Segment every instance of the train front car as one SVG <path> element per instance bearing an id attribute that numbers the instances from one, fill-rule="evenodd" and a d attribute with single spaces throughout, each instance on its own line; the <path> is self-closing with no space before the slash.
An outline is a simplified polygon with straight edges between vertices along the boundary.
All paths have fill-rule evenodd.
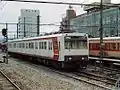
<path id="1" fill-rule="evenodd" d="M 64 68 L 76 68 L 74 69 L 79 68 L 86 67 L 87 65 L 89 52 L 88 45 L 88 36 L 86 34 L 82 33 L 67 33 L 69 34 L 64 34 L 63 38 L 62 36 L 63 40 L 63 43 L 59 43 L 61 44 L 60 47 L 61 45 L 60 49 L 61 48 L 59 52 L 59 60 L 61 60 L 61 67 Z"/>

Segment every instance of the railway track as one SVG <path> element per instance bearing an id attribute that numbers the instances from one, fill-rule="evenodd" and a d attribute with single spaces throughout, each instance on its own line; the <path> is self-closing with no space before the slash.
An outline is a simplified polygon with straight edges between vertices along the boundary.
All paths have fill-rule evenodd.
<path id="1" fill-rule="evenodd" d="M 0 90 L 21 90 L 10 78 L 1 71 L 0 72 Z"/>
<path id="2" fill-rule="evenodd" d="M 75 73 L 73 72 L 65 72 L 57 70 L 52 67 L 48 67 L 42 66 L 38 64 L 39 65 L 35 64 L 31 63 L 32 62 L 26 62 L 29 64 L 26 66 L 30 67 L 30 65 L 34 66 L 36 68 L 41 68 L 41 67 L 48 71 L 53 72 L 66 77 L 74 79 L 78 81 L 86 83 L 95 86 L 93 87 L 97 87 L 107 90 L 111 90 L 112 87 L 111 88 L 111 84 L 113 86 L 115 84 L 111 83 L 108 83 L 103 80 L 101 80 L 97 78 L 95 79 L 96 78 L 91 78 L 91 76 L 88 76 L 84 74 L 85 75 L 80 74 L 80 72 Z M 97 80 L 98 83 L 96 83 Z M 102 84 L 103 83 L 105 84 Z"/>
<path id="3" fill-rule="evenodd" d="M 94 78 L 89 78 L 89 81 L 88 79 L 86 80 L 81 78 L 82 76 L 74 73 L 66 72 L 60 71 L 55 69 L 51 67 L 46 67 L 42 66 L 44 69 L 47 69 L 47 71 L 53 72 L 58 74 L 64 76 L 74 79 L 78 81 L 86 83 L 94 86 L 102 88 L 106 90 L 111 90 L 111 87 L 108 87 L 104 85 L 98 84 L 95 82 L 91 82 L 91 80 L 90 79 L 94 80 L 92 79 Z M 41 66 L 35 64 L 30 64 L 36 67 L 40 68 Z M 94 81 L 99 81 L 103 83 L 103 82 L 106 83 L 104 81 L 96 80 Z M 87 76 L 86 76 L 83 77 L 86 77 L 87 79 Z M 109 85 L 114 85 L 112 84 L 111 84 Z M 107 82 L 107 84 L 108 84 L 108 83 Z"/>
<path id="4" fill-rule="evenodd" d="M 89 78 L 89 81 L 87 78 L 86 80 L 81 77 L 85 77 L 86 78 L 86 76 L 80 75 L 74 74 L 76 73 L 72 74 L 74 73 L 70 74 L 57 71 L 53 71 L 60 74 L 61 75 L 63 75 L 67 77 L 72 78 L 76 80 L 81 81 L 94 86 L 102 88 L 106 90 L 111 90 L 112 87 L 108 87 L 104 85 L 98 84 L 97 84 L 95 79 L 94 78 L 95 82 L 93 82 L 93 78 L 91 78 Z M 92 79 L 92 83 L 91 80 L 91 79 Z M 101 80 L 96 80 L 99 81 Z M 100 81 L 103 82 L 105 81 Z M 112 85 L 113 85 L 113 84 L 112 83 Z"/>
<path id="5" fill-rule="evenodd" d="M 111 68 L 105 67 L 104 70 L 110 72 L 117 72 L 115 73 L 120 74 L 120 70 L 116 68 L 112 69 L 114 68 Z"/>
<path id="6" fill-rule="evenodd" d="M 86 78 L 98 81 L 105 83 L 109 85 L 115 85 L 115 84 L 117 80 L 117 79 L 110 78 L 103 76 L 91 73 L 85 72 L 74 72 L 76 75 L 86 77 Z"/>

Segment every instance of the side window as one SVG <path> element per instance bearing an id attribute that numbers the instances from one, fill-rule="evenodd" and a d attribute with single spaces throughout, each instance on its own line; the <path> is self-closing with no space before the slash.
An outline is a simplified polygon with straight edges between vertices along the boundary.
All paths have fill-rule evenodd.
<path id="1" fill-rule="evenodd" d="M 110 43 L 110 50 L 114 50 L 115 48 L 115 47 L 114 43 Z"/>
<path id="2" fill-rule="evenodd" d="M 44 49 L 46 49 L 46 42 L 44 42 Z"/>
<path id="3" fill-rule="evenodd" d="M 14 43 L 13 46 L 13 48 L 16 48 L 16 43 Z"/>
<path id="4" fill-rule="evenodd" d="M 30 46 L 30 42 L 29 44 L 29 48 L 32 48 Z"/>
<path id="5" fill-rule="evenodd" d="M 50 51 L 50 41 L 48 44 L 48 48 Z"/>
<path id="6" fill-rule="evenodd" d="M 42 49 L 44 49 L 44 42 L 42 42 Z"/>
<path id="7" fill-rule="evenodd" d="M 106 50 L 110 50 L 110 44 L 108 43 L 105 44 L 106 47 L 105 48 Z"/>
<path id="8" fill-rule="evenodd" d="M 118 43 L 119 51 L 120 49 L 120 43 Z"/>
<path id="9" fill-rule="evenodd" d="M 26 50 L 28 47 L 28 43 L 26 43 Z"/>
<path id="10" fill-rule="evenodd" d="M 19 48 L 21 48 L 21 43 L 19 43 Z"/>
<path id="11" fill-rule="evenodd" d="M 52 41 L 51 43 L 50 47 L 51 45 L 50 49 L 52 50 Z"/>
<path id="12" fill-rule="evenodd" d="M 113 50 L 116 50 L 116 43 L 113 43 Z"/>
<path id="13" fill-rule="evenodd" d="M 43 42 L 41 42 L 41 49 L 43 49 Z"/>
<path id="14" fill-rule="evenodd" d="M 11 48 L 11 42 L 9 45 L 9 48 Z"/>
<path id="15" fill-rule="evenodd" d="M 35 48 L 34 47 L 34 43 L 32 41 L 31 45 L 31 49 Z"/>
<path id="16" fill-rule="evenodd" d="M 51 50 L 52 50 L 52 42 L 48 42 L 48 49 Z"/>
<path id="17" fill-rule="evenodd" d="M 39 49 L 41 49 L 41 42 L 39 42 Z"/>
<path id="18" fill-rule="evenodd" d="M 35 49 L 38 49 L 38 42 L 35 42 Z"/>
<path id="19" fill-rule="evenodd" d="M 24 48 L 24 43 L 22 43 L 22 48 Z"/>

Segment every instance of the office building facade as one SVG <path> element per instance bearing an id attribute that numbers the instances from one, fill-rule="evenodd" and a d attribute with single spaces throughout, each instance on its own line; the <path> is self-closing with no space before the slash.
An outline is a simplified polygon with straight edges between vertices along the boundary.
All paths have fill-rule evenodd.
<path id="1" fill-rule="evenodd" d="M 70 20 L 70 23 L 71 29 L 76 31 L 77 32 L 87 33 L 88 34 L 93 37 L 99 37 L 100 23 L 100 9 L 95 7 L 92 11 L 87 9 L 88 10 L 87 13 L 82 14 L 78 16 L 77 17 Z M 103 14 L 102 18 L 103 22 L 102 21 L 103 25 L 103 35 L 104 37 L 113 36 L 120 36 L 120 8 L 118 7 L 114 8 L 104 8 L 103 10 Z"/>
<path id="2" fill-rule="evenodd" d="M 21 15 L 19 16 L 18 23 L 18 37 L 21 38 L 26 37 L 30 37 L 37 36 L 37 31 L 38 33 L 37 29 L 38 31 L 38 25 L 37 27 L 39 16 L 39 10 L 24 9 L 21 9 Z"/>

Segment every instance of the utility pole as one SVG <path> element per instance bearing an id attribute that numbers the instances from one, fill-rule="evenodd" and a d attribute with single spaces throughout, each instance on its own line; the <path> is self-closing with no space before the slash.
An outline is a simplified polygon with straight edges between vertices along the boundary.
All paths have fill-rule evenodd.
<path id="1" fill-rule="evenodd" d="M 103 60 L 103 45 L 104 47 L 103 38 L 103 3 L 102 5 L 103 1 L 101 0 L 100 5 L 100 72 L 103 72 L 103 62 L 102 64 Z"/>
<path id="2" fill-rule="evenodd" d="M 25 26 L 25 16 L 24 19 L 24 37 L 26 37 Z"/>
<path id="3" fill-rule="evenodd" d="M 39 36 L 40 28 L 39 24 L 40 26 L 40 16 L 38 14 L 37 19 L 37 36 Z"/>
<path id="4" fill-rule="evenodd" d="M 6 22 L 6 58 L 5 63 L 8 64 L 8 24 Z"/>
<path id="5" fill-rule="evenodd" d="M 18 22 L 17 24 L 17 40 L 18 38 Z"/>
<path id="6" fill-rule="evenodd" d="M 118 23 L 119 21 L 118 20 L 119 8 L 117 8 L 116 18 L 116 22 L 117 26 L 116 25 L 117 29 L 117 38 L 119 35 L 119 30 Z"/>

